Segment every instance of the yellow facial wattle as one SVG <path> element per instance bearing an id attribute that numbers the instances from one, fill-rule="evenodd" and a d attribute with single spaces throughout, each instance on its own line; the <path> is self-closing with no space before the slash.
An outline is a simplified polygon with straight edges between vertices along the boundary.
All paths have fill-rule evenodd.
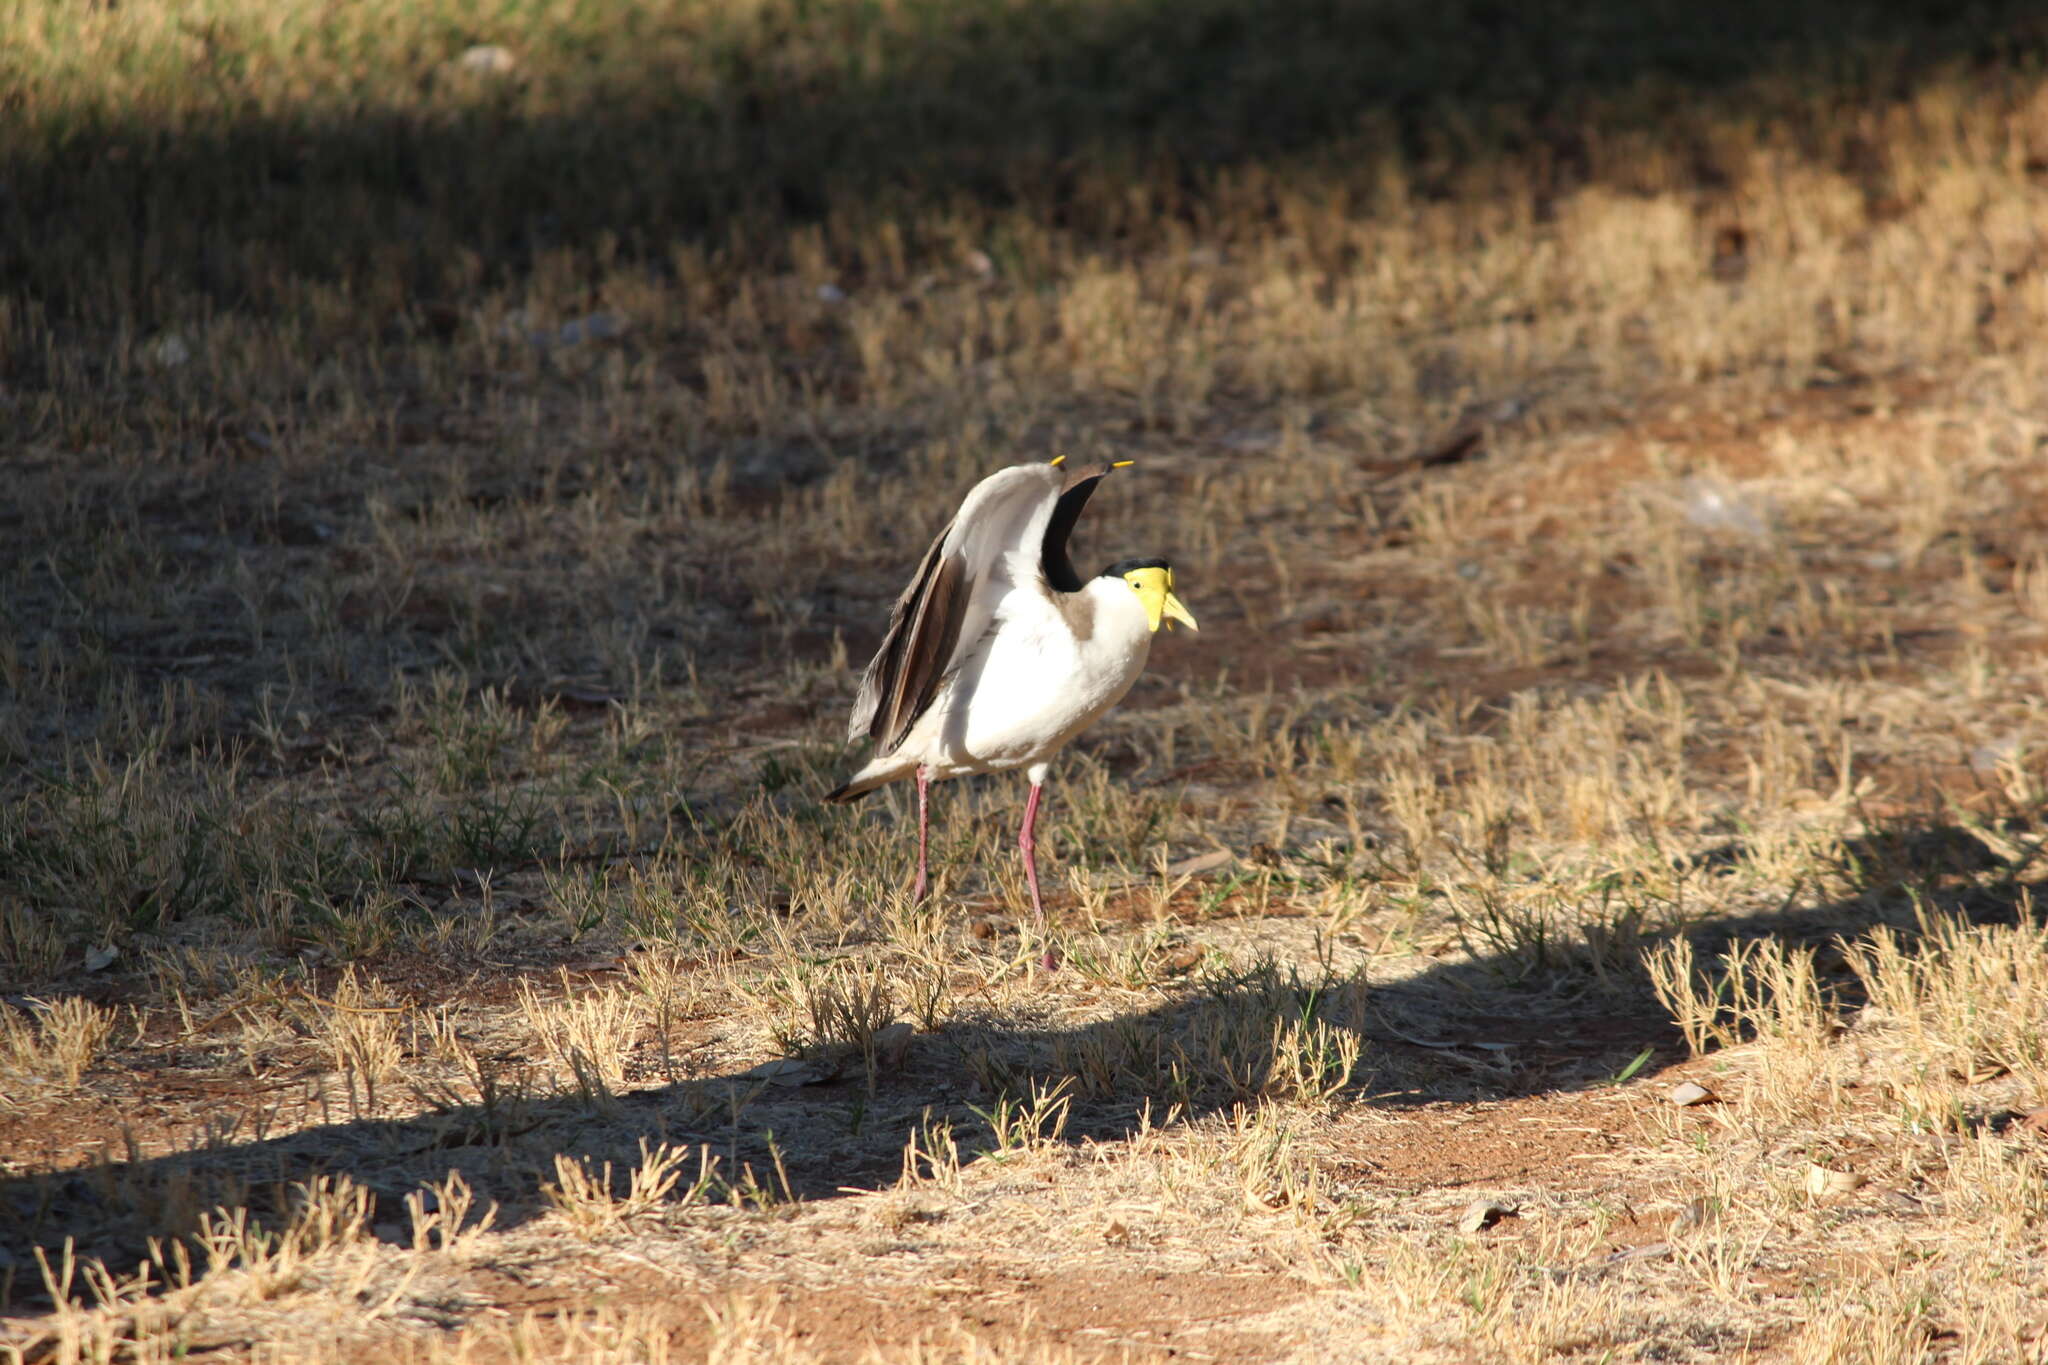
<path id="1" fill-rule="evenodd" d="M 1172 622 L 1178 621 L 1192 630 L 1199 630 L 1196 620 L 1173 591 L 1172 573 L 1169 568 L 1150 566 L 1130 570 L 1123 576 L 1136 592 L 1146 612 L 1150 628 L 1156 632 L 1164 620 L 1170 630 Z"/>

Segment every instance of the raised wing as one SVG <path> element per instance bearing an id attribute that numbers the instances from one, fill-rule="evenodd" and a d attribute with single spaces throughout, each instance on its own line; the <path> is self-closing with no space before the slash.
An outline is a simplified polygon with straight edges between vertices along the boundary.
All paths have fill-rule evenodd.
<path id="1" fill-rule="evenodd" d="M 909 586 L 895 604 L 885 639 L 863 676 L 849 723 L 848 740 L 869 736 L 884 754 L 897 746 L 936 697 L 945 678 L 991 626 L 999 601 L 1010 591 L 1055 579 L 1051 586 L 1070 591 L 1081 586 L 1066 558 L 1065 539 L 1104 466 L 1066 471 L 1048 464 L 1027 464 L 1000 470 L 972 489 L 952 522 L 929 548 Z"/>

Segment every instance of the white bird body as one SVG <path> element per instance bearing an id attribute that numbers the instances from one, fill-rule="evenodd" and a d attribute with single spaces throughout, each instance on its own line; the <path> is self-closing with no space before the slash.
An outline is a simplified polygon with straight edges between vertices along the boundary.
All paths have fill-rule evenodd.
<path id="1" fill-rule="evenodd" d="M 1044 580 L 1034 573 L 1035 581 L 1008 588 L 995 603 L 989 629 L 961 660 L 934 700 L 895 749 L 876 756 L 845 784 L 851 792 L 910 777 L 922 766 L 931 780 L 1040 767 L 1122 699 L 1145 666 L 1153 633 L 1141 601 L 1120 579 L 1097 578 L 1064 602 L 1056 602 Z M 1033 783 L 1043 784 L 1044 772 L 1032 773 Z"/>

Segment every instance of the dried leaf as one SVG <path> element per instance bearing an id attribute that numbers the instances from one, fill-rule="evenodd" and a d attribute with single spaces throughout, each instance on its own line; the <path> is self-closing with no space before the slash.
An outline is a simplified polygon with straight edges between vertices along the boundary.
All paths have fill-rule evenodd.
<path id="1" fill-rule="evenodd" d="M 1462 1210 L 1457 1223 L 1458 1230 L 1465 1233 L 1475 1233 L 1491 1227 L 1504 1218 L 1517 1217 L 1517 1209 L 1513 1206 L 1486 1199 L 1480 1199 L 1472 1202 Z"/>
<path id="2" fill-rule="evenodd" d="M 1717 1201 L 1704 1197 L 1697 1197 L 1688 1201 L 1672 1219 L 1671 1228 L 1675 1231 L 1688 1230 L 1704 1226 L 1718 1218 L 1721 1209 Z"/>
<path id="3" fill-rule="evenodd" d="M 1669 1093 L 1669 1102 L 1677 1106 L 1685 1107 L 1718 1102 L 1718 1096 L 1710 1089 L 1694 1082 L 1684 1082 L 1674 1087 Z"/>
<path id="4" fill-rule="evenodd" d="M 1673 1245 L 1665 1240 L 1621 1249 L 1606 1258 L 1607 1264 L 1618 1264 L 1666 1257 L 1672 1255 L 1674 1250 Z"/>
<path id="5" fill-rule="evenodd" d="M 1229 849 L 1220 849 L 1186 858 L 1168 866 L 1164 872 L 1168 878 L 1190 877 L 1217 870 L 1229 866 L 1235 859 L 1235 854 Z"/>
<path id="6" fill-rule="evenodd" d="M 840 1068 L 836 1062 L 824 1059 L 782 1058 L 759 1065 L 741 1074 L 742 1079 L 762 1080 L 774 1085 L 792 1088 L 823 1083 L 836 1078 Z"/>
<path id="7" fill-rule="evenodd" d="M 1431 445 L 1412 454 L 1406 463 L 1412 467 L 1432 468 L 1461 463 L 1484 453 L 1485 429 L 1476 423 L 1467 423 L 1454 428 Z"/>
<path id="8" fill-rule="evenodd" d="M 1811 1163 L 1806 1167 L 1804 1184 L 1808 1194 L 1817 1199 L 1842 1197 L 1855 1190 L 1865 1183 L 1865 1177 L 1854 1172 L 1833 1170 L 1815 1163 Z"/>
<path id="9" fill-rule="evenodd" d="M 627 699 L 604 688 L 568 684 L 543 689 L 540 696 L 553 699 L 565 709 L 604 710 Z"/>

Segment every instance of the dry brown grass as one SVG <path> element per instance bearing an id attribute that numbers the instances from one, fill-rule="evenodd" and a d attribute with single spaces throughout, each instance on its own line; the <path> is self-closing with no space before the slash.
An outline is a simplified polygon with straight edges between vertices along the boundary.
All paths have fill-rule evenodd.
<path id="1" fill-rule="evenodd" d="M 2036 29 L 1883 15 L 1852 41 L 1804 10 L 1764 24 L 1744 7 L 1650 24 L 1597 4 L 1553 45 L 1517 21 L 1477 44 L 1463 4 L 1244 17 L 1230 4 L 649 4 L 601 23 L 587 7 L 130 3 L 14 9 L 0 63 L 0 242 L 19 263 L 0 291 L 0 1360 L 911 1361 L 1230 1359 L 2036 1360 L 2048 1335 L 2041 1239 L 2048 1002 L 2038 915 L 2048 622 L 2043 90 Z M 1045 833 L 1062 972 L 1035 972 L 1013 851 L 1019 783 L 949 784 L 936 802 L 934 902 L 908 905 L 904 793 L 841 812 L 814 801 L 844 767 L 837 717 L 905 565 L 988 468 L 1071 450 L 1137 457 L 1090 510 L 1086 554 L 1170 553 L 1205 631 L 1164 640 L 1132 698 L 1063 757 Z"/>
<path id="2" fill-rule="evenodd" d="M 1911 938 L 1883 925 L 1833 954 L 1852 980 L 1830 990 L 1817 979 L 1815 949 L 1773 950 L 1730 957 L 1706 987 L 1719 1006 L 1713 1034 L 1726 1045 L 1714 1084 L 1725 1101 L 1705 1124 L 1663 1124 L 1706 1159 L 1688 1161 L 1687 1179 L 1717 1228 L 1716 1274 L 1738 1295 L 1768 1263 L 1799 1265 L 1828 1254 L 1853 1271 L 1842 1300 L 1809 1319 L 1788 1346 L 1794 1360 L 1881 1360 L 1945 1355 L 1974 1360 L 2024 1359 L 2037 1349 L 2043 1321 L 2032 1230 L 2041 1214 L 2042 1153 L 2035 1133 L 1999 1114 L 2015 1097 L 2031 1104 L 2041 1082 L 2029 1059 L 2040 1016 L 2028 993 L 2039 938 L 2035 926 L 1975 926 L 1947 916 L 1923 923 Z M 1698 988 L 1669 973 L 1661 978 L 1683 1016 L 1702 1017 Z M 1866 1005 L 1845 1011 L 1839 1002 L 1851 985 Z"/>
<path id="3" fill-rule="evenodd" d="M 16 1094 L 40 1081 L 54 1081 L 70 1089 L 78 1086 L 87 1069 L 104 1050 L 115 1029 L 115 1013 L 78 996 L 57 1000 L 27 1000 L 25 1010 L 8 1009 L 0 1015 L 0 1076 Z"/>

